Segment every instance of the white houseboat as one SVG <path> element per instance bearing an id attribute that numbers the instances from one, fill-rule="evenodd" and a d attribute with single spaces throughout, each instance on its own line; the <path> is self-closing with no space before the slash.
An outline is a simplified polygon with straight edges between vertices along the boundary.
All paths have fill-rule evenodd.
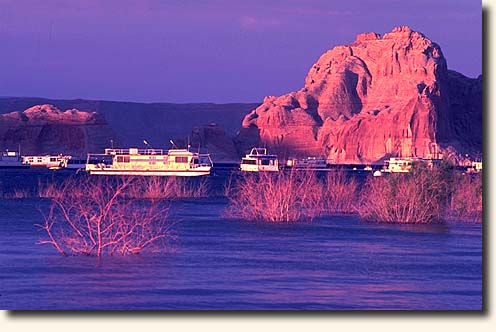
<path id="1" fill-rule="evenodd" d="M 268 154 L 266 148 L 252 148 L 249 154 L 245 155 L 242 159 L 240 167 L 241 171 L 254 172 L 279 171 L 279 166 L 277 156 Z"/>
<path id="2" fill-rule="evenodd" d="M 27 163 L 25 163 L 19 153 L 14 151 L 6 151 L 0 153 L 0 168 L 28 168 L 31 166 Z"/>
<path id="3" fill-rule="evenodd" d="M 32 167 L 42 167 L 53 168 L 53 169 L 61 167 L 65 161 L 70 157 L 68 156 L 60 155 L 54 156 L 56 155 L 35 155 L 33 156 L 23 156 L 23 162 L 28 164 Z"/>
<path id="4" fill-rule="evenodd" d="M 399 158 L 391 157 L 390 159 L 385 161 L 385 166 L 382 172 L 393 173 L 409 173 L 414 163 L 424 163 L 430 168 L 432 168 L 440 165 L 442 159 L 412 157 L 408 158 Z"/>
<path id="5" fill-rule="evenodd" d="M 209 154 L 201 154 L 196 152 L 192 152 L 187 149 L 173 149 L 167 150 L 147 148 L 147 149 L 130 148 L 128 149 L 105 149 L 105 154 L 88 154 L 85 170 L 94 175 L 120 175 L 143 176 L 198 176 L 209 175 L 212 167 L 212 163 Z M 101 162 L 94 162 L 99 159 Z"/>
<path id="6" fill-rule="evenodd" d="M 483 164 L 482 161 L 472 161 L 468 167 L 467 168 L 467 172 L 470 173 L 478 173 L 482 172 L 483 168 Z"/>
<path id="7" fill-rule="evenodd" d="M 385 167 L 384 172 L 395 173 L 408 173 L 411 169 L 413 162 L 417 160 L 416 159 L 410 158 L 399 158 L 391 157 L 390 159 L 385 161 Z"/>

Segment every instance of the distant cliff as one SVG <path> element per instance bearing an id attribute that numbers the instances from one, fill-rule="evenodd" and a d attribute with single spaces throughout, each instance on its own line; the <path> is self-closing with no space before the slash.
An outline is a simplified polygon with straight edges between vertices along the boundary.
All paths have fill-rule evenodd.
<path id="1" fill-rule="evenodd" d="M 22 111 L 35 105 L 44 104 L 50 104 L 60 109 L 76 109 L 86 112 L 96 112 L 102 115 L 117 134 L 123 146 L 142 146 L 144 138 L 154 147 L 169 147 L 169 139 L 186 138 L 191 132 L 192 128 L 210 123 L 216 123 L 224 128 L 228 136 L 234 137 L 239 129 L 239 125 L 246 114 L 258 105 L 254 103 L 235 103 L 225 104 L 203 103 L 180 104 L 168 103 L 145 103 L 86 100 L 81 99 L 69 100 L 59 100 L 39 98 L 17 97 L 5 97 L 0 99 L 0 114 L 15 111 Z"/>
<path id="2" fill-rule="evenodd" d="M 63 111 L 52 105 L 45 104 L 34 106 L 24 111 L 13 112 L 0 115 L 0 151 L 21 149 L 22 154 L 69 154 L 77 156 L 84 156 L 89 152 L 103 152 L 103 148 L 107 147 L 111 139 L 116 140 L 116 135 L 101 115 L 94 112 L 84 112 L 74 109 Z"/>
<path id="3" fill-rule="evenodd" d="M 361 34 L 349 45 L 335 47 L 323 54 L 311 68 L 301 90 L 277 97 L 266 97 L 262 103 L 243 119 L 241 130 L 235 139 L 240 153 L 254 145 L 264 145 L 282 155 L 324 156 L 338 162 L 352 163 L 375 162 L 391 156 L 410 156 L 427 157 L 446 150 L 474 154 L 482 152 L 482 78 L 472 79 L 450 70 L 439 46 L 421 33 L 404 26 L 396 28 L 382 36 L 376 33 Z"/>

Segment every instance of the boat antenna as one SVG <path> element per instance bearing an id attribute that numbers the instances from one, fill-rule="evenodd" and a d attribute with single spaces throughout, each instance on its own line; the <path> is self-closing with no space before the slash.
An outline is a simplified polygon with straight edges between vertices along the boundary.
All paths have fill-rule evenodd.
<path id="1" fill-rule="evenodd" d="M 169 141 L 172 145 L 173 147 L 177 148 L 177 147 L 173 140 L 171 138 Z"/>
<path id="2" fill-rule="evenodd" d="M 143 140 L 143 142 L 150 150 L 152 148 L 148 142 L 147 140 Z"/>

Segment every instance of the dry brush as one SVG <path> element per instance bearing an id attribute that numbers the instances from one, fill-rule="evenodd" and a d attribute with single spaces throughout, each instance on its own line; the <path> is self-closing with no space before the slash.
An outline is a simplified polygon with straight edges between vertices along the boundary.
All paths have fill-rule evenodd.
<path id="1" fill-rule="evenodd" d="M 71 177 L 58 187 L 59 195 L 52 195 L 52 203 L 48 211 L 44 216 L 44 223 L 38 226 L 45 230 L 48 239 L 39 240 L 38 244 L 50 244 L 62 255 L 80 254 L 97 256 L 119 254 L 136 254 L 146 250 L 163 250 L 172 237 L 171 228 L 173 224 L 169 217 L 169 207 L 162 202 L 155 200 L 138 200 L 129 198 L 133 190 L 133 178 L 115 179 L 85 177 L 76 179 Z"/>

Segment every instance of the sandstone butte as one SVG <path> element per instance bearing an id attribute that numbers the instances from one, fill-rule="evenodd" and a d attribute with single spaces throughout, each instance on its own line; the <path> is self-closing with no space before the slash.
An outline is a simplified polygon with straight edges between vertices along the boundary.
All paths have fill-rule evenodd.
<path id="1" fill-rule="evenodd" d="M 439 46 L 421 33 L 403 25 L 382 36 L 376 33 L 362 33 L 349 45 L 337 46 L 323 54 L 308 72 L 303 89 L 277 97 L 266 97 L 261 104 L 244 118 L 241 129 L 235 139 L 240 153 L 255 145 L 264 145 L 282 156 L 321 156 L 340 163 L 368 163 L 379 162 L 392 156 L 407 157 L 436 157 L 439 153 L 475 156 L 482 152 L 482 76 L 473 79 L 448 69 L 446 60 Z"/>
<path id="2" fill-rule="evenodd" d="M 111 139 L 116 140 L 114 131 L 109 127 L 103 116 L 94 112 L 84 112 L 74 109 L 63 111 L 52 105 L 46 104 L 34 106 L 21 112 L 13 112 L 0 115 L 0 151 L 9 150 L 16 150 L 20 147 L 23 155 L 38 154 L 71 154 L 75 156 L 85 156 L 89 152 L 101 151 L 108 146 Z"/>

